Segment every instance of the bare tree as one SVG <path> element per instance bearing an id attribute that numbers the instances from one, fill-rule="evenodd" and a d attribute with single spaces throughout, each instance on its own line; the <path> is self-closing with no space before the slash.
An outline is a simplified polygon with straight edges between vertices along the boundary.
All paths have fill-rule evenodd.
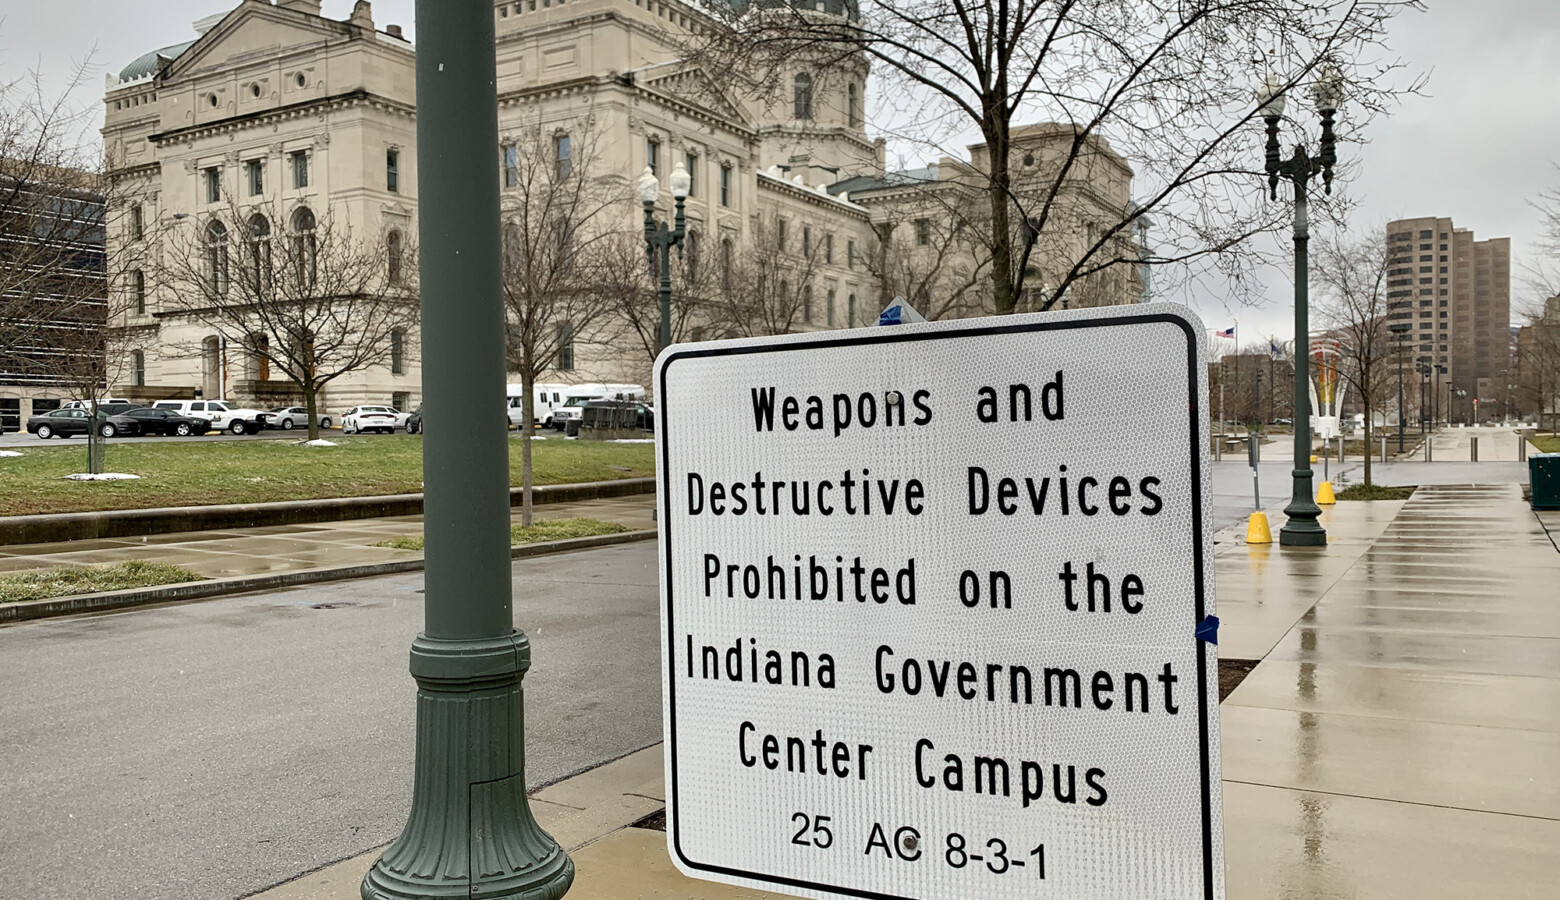
<path id="1" fill-rule="evenodd" d="M 599 137 L 589 119 L 576 123 L 572 130 L 542 122 L 538 117 L 506 131 L 503 150 L 504 288 L 508 321 L 508 363 L 521 376 L 523 401 L 522 427 L 522 525 L 532 524 L 532 442 L 535 380 L 544 372 L 566 361 L 570 369 L 577 342 L 609 342 L 617 288 L 622 280 L 624 232 L 629 192 L 622 180 L 599 172 Z"/>
<path id="2" fill-rule="evenodd" d="M 1377 229 L 1357 241 L 1337 234 L 1318 243 L 1312 268 L 1318 289 L 1314 302 L 1318 321 L 1336 344 L 1342 359 L 1338 374 L 1353 391 L 1364 411 L 1364 480 L 1368 486 L 1372 481 L 1371 445 L 1374 416 L 1391 384 L 1397 347 L 1389 327 L 1390 313 L 1386 287 L 1389 255 L 1383 229 Z"/>
<path id="3" fill-rule="evenodd" d="M 974 161 L 983 181 L 991 300 L 998 314 L 1018 309 L 1036 253 L 1047 257 L 1044 292 L 1027 303 L 1031 309 L 1050 309 L 1078 282 L 1108 268 L 1179 264 L 1185 278 L 1216 271 L 1238 289 L 1254 289 L 1255 253 L 1245 239 L 1286 222 L 1287 211 L 1261 200 L 1261 139 L 1253 91 L 1270 65 L 1289 94 L 1301 93 L 1323 62 L 1338 66 L 1349 85 L 1347 119 L 1359 125 L 1398 90 L 1389 81 L 1400 64 L 1379 57 L 1387 25 L 1397 11 L 1420 8 L 1417 0 L 1044 0 L 1020 3 L 962 0 L 830 0 L 825 3 L 731 4 L 710 0 L 710 14 L 728 23 L 691 50 L 744 92 L 774 101 L 800 67 L 818 92 L 828 77 L 865 78 L 865 62 L 876 72 L 885 118 L 908 123 L 895 137 L 936 148 L 957 134 L 978 129 L 985 159 Z M 1136 173 L 1136 199 L 1091 197 L 1101 164 L 1124 157 Z M 1031 160 L 1017 158 L 1016 121 L 1057 123 Z M 1153 248 L 1146 252 L 1138 229 L 1151 219 Z"/>
<path id="4" fill-rule="evenodd" d="M 1519 331 L 1517 346 L 1517 374 L 1516 383 L 1520 405 L 1534 412 L 1538 425 L 1542 429 L 1545 412 L 1550 414 L 1550 432 L 1560 431 L 1560 294 L 1523 313 L 1524 323 Z"/>
<path id="5" fill-rule="evenodd" d="M 817 322 L 824 298 L 817 295 L 816 277 L 819 270 L 823 239 L 821 235 L 809 245 L 804 232 L 797 234 L 787 221 L 777 215 L 755 216 L 747 244 L 735 250 L 729 267 L 722 259 L 717 307 L 713 314 L 729 335 L 745 337 L 786 334 L 804 330 Z"/>
<path id="6" fill-rule="evenodd" d="M 894 220 L 877 226 L 876 253 L 867 255 L 865 265 L 878 281 L 883 298 L 904 297 L 925 319 L 936 320 L 974 315 L 981 309 L 982 286 L 989 284 L 990 255 L 980 238 L 980 225 L 968 216 L 970 192 L 957 185 L 931 183 L 913 188 L 893 205 Z"/>
<path id="7" fill-rule="evenodd" d="M 56 96 L 45 93 L 40 73 L 34 71 L 0 85 L 0 367 L 20 373 L 39 366 L 52 351 L 61 322 L 90 322 L 102 318 L 103 189 L 98 156 L 81 138 L 85 112 L 71 106 L 71 96 L 83 80 L 84 67 L 78 69 L 65 90 Z M 83 296 L 77 288 L 86 272 L 96 272 L 97 289 Z"/>
<path id="8" fill-rule="evenodd" d="M 182 217 L 168 229 L 156 256 L 150 260 L 165 314 L 201 323 L 230 345 L 242 347 L 257 366 L 259 380 L 269 380 L 272 367 L 301 391 L 307 411 L 309 441 L 319 439 L 318 396 L 327 385 L 345 375 L 377 366 L 403 366 L 415 351 L 418 317 L 415 250 L 407 234 L 397 229 L 358 235 L 344 217 L 298 205 L 287 212 L 269 202 L 239 204 L 229 196 L 222 214 L 209 217 Z M 204 348 L 183 347 L 192 356 Z"/>

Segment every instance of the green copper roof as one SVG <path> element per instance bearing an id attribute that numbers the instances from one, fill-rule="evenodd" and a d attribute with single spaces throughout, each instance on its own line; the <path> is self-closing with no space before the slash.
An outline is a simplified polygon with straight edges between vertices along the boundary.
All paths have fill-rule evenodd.
<path id="1" fill-rule="evenodd" d="M 143 55 L 129 64 L 118 74 L 121 81 L 128 81 L 150 76 L 155 72 L 159 58 L 174 59 L 193 44 L 196 40 L 192 40 L 162 48 Z"/>

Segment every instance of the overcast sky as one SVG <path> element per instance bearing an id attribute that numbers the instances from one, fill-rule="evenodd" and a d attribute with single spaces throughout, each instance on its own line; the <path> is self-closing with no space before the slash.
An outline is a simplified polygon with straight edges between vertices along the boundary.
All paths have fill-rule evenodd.
<path id="1" fill-rule="evenodd" d="M 1405 98 L 1399 111 L 1373 124 L 1362 152 L 1351 192 L 1361 203 L 1351 228 L 1368 230 L 1397 217 L 1447 215 L 1480 238 L 1511 237 L 1516 272 L 1532 248 L 1539 222 L 1527 201 L 1545 188 L 1560 185 L 1560 105 L 1551 93 L 1560 82 L 1560 0 L 1430 0 L 1428 12 L 1405 14 L 1395 21 L 1390 44 L 1414 68 L 1431 73 L 1423 96 Z M 192 38 L 191 21 L 231 7 L 218 0 L 157 0 L 153 2 L 86 0 L 0 0 L 0 76 L 11 78 L 28 68 L 41 67 L 57 87 L 74 62 L 91 56 L 96 70 L 81 99 L 89 103 L 101 97 L 103 71 L 116 71 L 144 52 Z M 1293 335 L 1290 273 L 1280 270 L 1270 273 L 1272 298 L 1263 308 L 1231 311 L 1205 302 L 1201 311 L 1210 329 L 1228 327 L 1232 315 L 1240 317 L 1242 340 L 1262 334 Z M 413 0 L 380 0 L 373 5 L 376 24 L 400 23 L 413 38 Z M 326 0 L 323 12 L 332 18 L 347 18 L 352 0 Z M 1512 287 L 1514 309 L 1530 299 L 1517 276 Z"/>

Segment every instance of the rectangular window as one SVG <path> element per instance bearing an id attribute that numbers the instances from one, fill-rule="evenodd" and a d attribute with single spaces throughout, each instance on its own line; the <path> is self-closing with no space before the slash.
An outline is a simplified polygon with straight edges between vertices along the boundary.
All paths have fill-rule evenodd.
<path id="1" fill-rule="evenodd" d="M 518 151 L 515 145 L 504 145 L 502 151 L 504 172 L 503 173 L 503 183 L 505 188 L 512 188 L 518 186 L 519 179 L 518 172 Z"/>
<path id="2" fill-rule="evenodd" d="M 410 398 L 410 392 L 394 392 L 392 395 L 392 407 L 399 411 L 406 411 L 411 407 Z"/>
<path id="3" fill-rule="evenodd" d="M 131 290 L 135 314 L 143 316 L 146 312 L 146 289 L 144 273 L 140 270 L 133 270 L 131 274 Z"/>
<path id="4" fill-rule="evenodd" d="M 296 151 L 290 154 L 293 188 L 298 189 L 307 187 L 309 182 L 308 175 L 308 161 L 306 151 Z"/>
<path id="5" fill-rule="evenodd" d="M 777 241 L 777 249 L 783 252 L 786 248 L 787 240 L 787 222 L 783 219 L 778 219 L 776 235 Z"/>
<path id="6" fill-rule="evenodd" d="M 727 207 L 731 206 L 731 166 L 727 165 L 721 166 L 720 183 L 720 201 L 721 205 Z"/>
<path id="7" fill-rule="evenodd" d="M 660 142 L 652 138 L 647 140 L 646 147 L 646 164 L 653 174 L 659 175 L 659 158 Z"/>
<path id="8" fill-rule="evenodd" d="M 399 174 L 399 150 L 391 149 L 386 152 L 386 190 L 390 192 L 398 192 Z"/>
<path id="9" fill-rule="evenodd" d="M 556 169 L 556 177 L 560 179 L 567 178 L 572 170 L 572 151 L 570 135 L 565 134 L 555 136 L 554 142 Z"/>
<path id="10" fill-rule="evenodd" d="M 835 320 L 836 291 L 832 288 L 828 290 L 826 298 L 826 322 L 829 327 L 834 327 L 836 323 Z"/>
<path id="11" fill-rule="evenodd" d="M 918 246 L 926 246 L 930 244 L 931 240 L 931 222 L 927 219 L 919 219 L 915 221 L 916 237 L 916 242 Z"/>
<path id="12" fill-rule="evenodd" d="M 698 182 L 697 174 L 698 166 L 698 159 L 696 155 L 692 153 L 685 153 L 684 167 L 689 177 L 688 197 L 693 197 L 697 196 Z"/>
<path id="13" fill-rule="evenodd" d="M 221 187 L 220 168 L 216 167 L 203 169 L 206 203 L 218 203 L 221 198 Z"/>
<path id="14" fill-rule="evenodd" d="M 249 196 L 260 196 L 264 193 L 263 161 L 258 159 L 245 161 L 245 173 Z"/>
<path id="15" fill-rule="evenodd" d="M 856 248 L 854 239 L 847 239 L 847 267 L 854 270 L 856 263 Z"/>
<path id="16" fill-rule="evenodd" d="M 144 239 L 144 224 L 143 209 L 140 204 L 133 204 L 130 209 L 130 239 L 134 241 L 139 241 Z"/>
<path id="17" fill-rule="evenodd" d="M 810 225 L 804 225 L 802 238 L 803 246 L 803 253 L 804 257 L 811 259 L 813 255 L 813 251 L 811 231 Z"/>
<path id="18" fill-rule="evenodd" d="M 834 235 L 831 233 L 825 235 L 824 244 L 824 262 L 831 265 L 834 261 Z"/>
<path id="19" fill-rule="evenodd" d="M 571 323 L 562 323 L 557 326 L 557 343 L 558 347 L 557 360 L 557 369 L 561 371 L 571 371 L 575 368 L 574 347 L 574 336 Z"/>
<path id="20" fill-rule="evenodd" d="M 393 375 L 404 375 L 404 333 L 398 329 L 391 332 L 391 361 L 390 368 Z"/>

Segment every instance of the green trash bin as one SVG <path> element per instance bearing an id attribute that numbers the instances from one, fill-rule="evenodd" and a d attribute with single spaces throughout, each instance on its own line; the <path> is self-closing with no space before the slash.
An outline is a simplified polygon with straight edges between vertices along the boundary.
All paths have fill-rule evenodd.
<path id="1" fill-rule="evenodd" d="M 1528 459 L 1530 472 L 1531 498 L 1531 508 L 1535 510 L 1560 510 L 1560 453 L 1539 453 L 1530 455 Z"/>

